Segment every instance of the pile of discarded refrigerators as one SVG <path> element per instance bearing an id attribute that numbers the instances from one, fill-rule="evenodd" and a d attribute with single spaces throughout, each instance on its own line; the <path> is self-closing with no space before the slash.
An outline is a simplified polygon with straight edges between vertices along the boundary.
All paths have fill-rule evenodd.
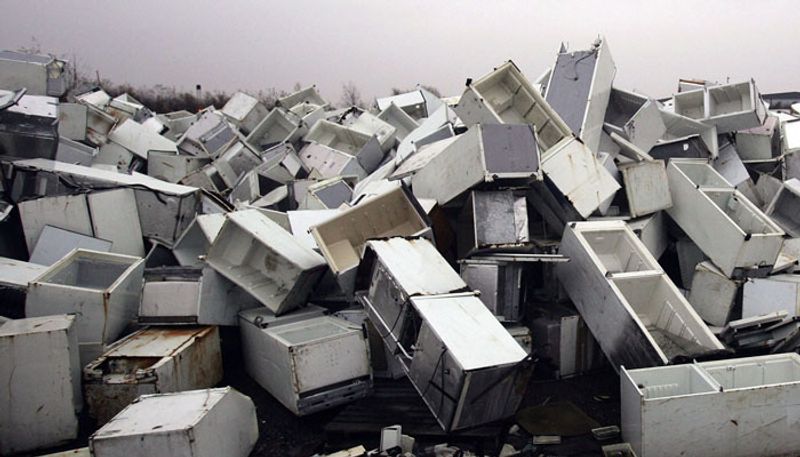
<path id="1" fill-rule="evenodd" d="M 614 85 L 616 69 L 606 42 L 600 38 L 584 50 L 558 52 L 554 65 L 532 80 L 510 61 L 468 80 L 461 96 L 440 98 L 424 88 L 376 100 L 373 108 L 334 107 L 312 86 L 279 99 L 273 108 L 240 91 L 221 107 L 157 114 L 127 94 L 113 97 L 100 88 L 66 95 L 70 80 L 63 61 L 47 56 L 0 51 L 0 295 L 0 455 L 33 452 L 75 440 L 81 411 L 97 422 L 84 456 L 247 456 L 260 436 L 253 401 L 222 382 L 221 326 L 238 328 L 246 374 L 299 417 L 369 397 L 375 378 L 407 378 L 444 431 L 457 431 L 512 418 L 525 395 L 534 366 L 548 366 L 556 378 L 568 378 L 608 364 L 620 374 L 621 436 L 638 456 L 676 455 L 735 456 L 799 453 L 800 335 L 800 154 L 800 93 L 760 95 L 753 80 L 723 83 L 682 79 L 674 95 L 658 99 Z"/>

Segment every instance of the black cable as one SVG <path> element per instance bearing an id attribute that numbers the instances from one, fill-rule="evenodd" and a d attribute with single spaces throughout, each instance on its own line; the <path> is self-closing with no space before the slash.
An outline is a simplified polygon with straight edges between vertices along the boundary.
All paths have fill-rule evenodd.
<path id="1" fill-rule="evenodd" d="M 433 380 L 436 374 L 436 371 L 441 363 L 447 350 L 447 346 L 443 346 L 442 351 L 432 372 L 431 376 L 426 385 L 426 387 L 422 393 L 423 398 L 425 396 L 430 386 L 433 385 Z M 444 393 L 444 366 L 442 366 L 442 388 L 441 386 L 442 399 L 441 400 L 443 405 Z M 441 411 L 441 405 L 440 408 Z"/>

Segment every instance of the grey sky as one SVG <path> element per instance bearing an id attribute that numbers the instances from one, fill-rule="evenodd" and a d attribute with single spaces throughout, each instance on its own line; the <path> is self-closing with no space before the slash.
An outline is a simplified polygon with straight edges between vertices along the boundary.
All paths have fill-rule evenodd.
<path id="1" fill-rule="evenodd" d="M 115 81 L 143 85 L 160 83 L 190 90 L 197 83 L 210 90 L 291 89 L 295 82 L 317 85 L 324 97 L 338 102 L 342 83 L 352 80 L 366 99 L 387 94 L 392 87 L 411 87 L 418 82 L 435 86 L 447 95 L 459 94 L 467 77 L 479 77 L 507 59 L 513 59 L 532 80 L 554 61 L 561 40 L 575 50 L 587 47 L 599 33 L 605 35 L 618 68 L 615 85 L 661 97 L 674 93 L 679 76 L 719 80 L 754 78 L 762 92 L 799 89 L 800 8 L 795 0 L 634 1 L 528 1 L 316 0 L 223 2 L 207 0 L 60 1 L 5 0 L 0 24 L 0 47 L 12 49 L 30 45 L 34 35 L 45 51 L 77 57 L 83 68 Z"/>

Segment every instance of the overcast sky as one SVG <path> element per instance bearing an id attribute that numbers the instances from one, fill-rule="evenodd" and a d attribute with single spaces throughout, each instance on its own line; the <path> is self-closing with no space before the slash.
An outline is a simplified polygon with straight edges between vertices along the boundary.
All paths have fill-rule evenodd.
<path id="1" fill-rule="evenodd" d="M 80 68 L 110 80 L 138 85 L 163 84 L 189 90 L 198 83 L 208 90 L 290 89 L 297 82 L 303 85 L 316 84 L 324 97 L 338 102 L 343 82 L 352 81 L 366 99 L 387 94 L 392 87 L 412 87 L 417 83 L 433 85 L 446 95 L 459 95 L 467 77 L 479 77 L 510 58 L 533 80 L 553 63 L 562 40 L 573 50 L 586 49 L 598 34 L 605 35 L 617 66 L 616 86 L 662 97 L 675 92 L 679 77 L 719 80 L 754 78 L 762 92 L 800 89 L 800 4 L 791 0 L 753 0 L 673 1 L 652 0 L 598 1 L 534 0 L 523 1 L 323 0 L 250 1 L 173 0 L 99 1 L 60 0 L 56 1 L 5 0 L 0 21 L 0 46 L 10 49 L 31 45 L 34 36 L 44 51 L 78 58 Z"/>

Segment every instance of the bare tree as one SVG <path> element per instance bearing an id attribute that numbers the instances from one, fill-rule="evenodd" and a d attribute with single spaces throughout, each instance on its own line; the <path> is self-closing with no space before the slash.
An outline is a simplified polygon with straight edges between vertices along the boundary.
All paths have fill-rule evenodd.
<path id="1" fill-rule="evenodd" d="M 442 98 L 441 92 L 437 88 L 433 86 L 421 84 L 417 87 L 419 87 L 426 90 L 431 93 L 437 97 Z M 417 88 L 408 89 L 404 89 L 393 87 L 390 92 L 392 96 L 414 91 Z"/>
<path id="2" fill-rule="evenodd" d="M 42 49 L 41 44 L 35 36 L 31 36 L 30 42 L 30 46 L 22 46 L 17 49 L 18 52 L 29 54 L 42 54 Z"/>
<path id="3" fill-rule="evenodd" d="M 358 107 L 363 108 L 363 103 L 360 92 L 353 82 L 349 80 L 349 82 L 343 84 L 342 89 L 342 97 L 341 99 L 342 103 L 345 107 L 354 106 Z"/>
<path id="4" fill-rule="evenodd" d="M 436 87 L 428 85 L 420 85 L 420 87 L 426 90 L 434 95 L 439 98 L 442 98 L 441 92 Z"/>

